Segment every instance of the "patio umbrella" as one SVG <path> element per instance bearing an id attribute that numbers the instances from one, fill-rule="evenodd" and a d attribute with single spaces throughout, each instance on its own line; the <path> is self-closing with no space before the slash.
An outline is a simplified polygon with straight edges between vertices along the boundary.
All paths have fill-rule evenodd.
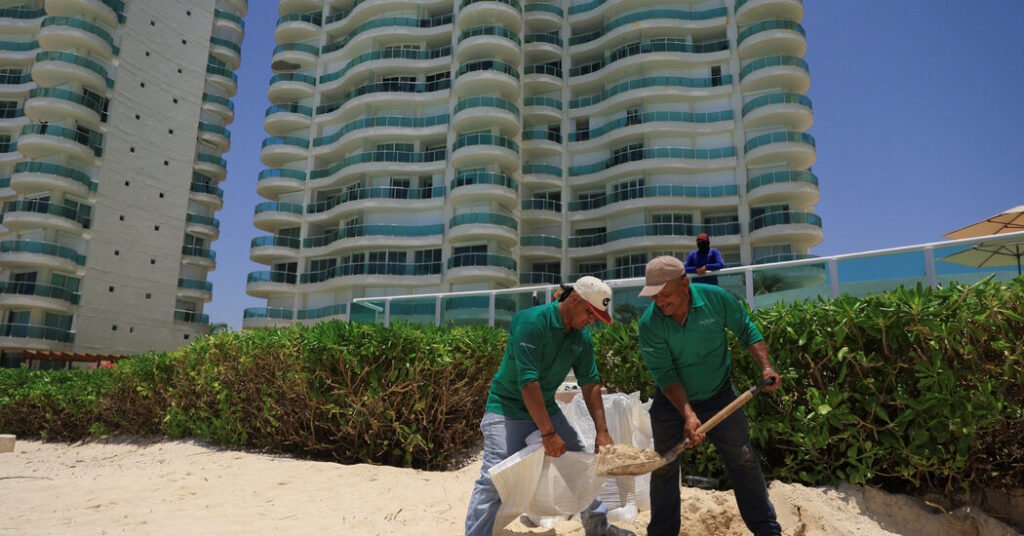
<path id="1" fill-rule="evenodd" d="M 1024 253 L 1024 245 L 1020 242 L 1011 242 L 1002 244 L 988 243 L 983 242 L 975 246 L 939 259 L 939 260 L 978 268 L 990 268 L 1012 266 L 1016 265 L 1018 276 L 1021 275 L 1022 257 Z"/>
<path id="2" fill-rule="evenodd" d="M 968 238 L 1015 232 L 1024 231 L 1024 205 L 1021 205 L 986 219 L 962 228 L 944 235 L 946 238 L 953 239 Z"/>

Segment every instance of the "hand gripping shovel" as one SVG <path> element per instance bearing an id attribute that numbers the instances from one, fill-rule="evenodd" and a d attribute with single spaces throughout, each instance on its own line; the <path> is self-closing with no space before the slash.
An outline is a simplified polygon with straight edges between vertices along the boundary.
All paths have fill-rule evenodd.
<path id="1" fill-rule="evenodd" d="M 603 467 L 599 460 L 599 474 L 606 476 L 635 476 L 654 471 L 672 462 L 692 443 L 688 436 L 681 442 L 662 456 L 637 463 L 631 463 L 620 465 Z M 700 426 L 697 430 L 698 434 L 706 433 L 743 406 L 765 387 L 775 383 L 775 377 L 770 377 L 746 391 Z"/>

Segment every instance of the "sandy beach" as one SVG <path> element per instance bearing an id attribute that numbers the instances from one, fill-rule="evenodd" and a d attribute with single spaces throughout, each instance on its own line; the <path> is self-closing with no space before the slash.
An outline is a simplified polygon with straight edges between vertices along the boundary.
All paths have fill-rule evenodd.
<path id="1" fill-rule="evenodd" d="M 194 442 L 174 441 L 152 442 L 101 441 L 70 445 L 19 440 L 14 453 L 0 454 L 0 535 L 95 535 L 118 534 L 149 535 L 211 534 L 326 535 L 461 535 L 466 506 L 480 465 L 478 460 L 456 471 L 430 472 L 365 465 L 348 466 L 221 449 Z M 1011 535 L 1017 532 L 990 517 L 968 509 L 946 515 L 925 507 L 916 500 L 861 487 L 817 488 L 772 481 L 770 493 L 787 536 L 917 534 Z M 683 535 L 746 535 L 731 493 L 683 488 Z M 583 536 L 580 525 L 570 520 L 551 529 L 529 528 L 518 521 L 506 528 L 501 536 L 540 534 L 547 536 Z M 650 513 L 641 511 L 639 519 L 619 524 L 642 535 Z"/>

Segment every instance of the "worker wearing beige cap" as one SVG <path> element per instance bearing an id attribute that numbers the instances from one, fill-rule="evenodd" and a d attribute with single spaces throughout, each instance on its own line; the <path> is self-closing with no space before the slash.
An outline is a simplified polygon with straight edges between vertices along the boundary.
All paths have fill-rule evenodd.
<path id="1" fill-rule="evenodd" d="M 502 362 L 491 384 L 481 425 L 484 439 L 483 465 L 470 500 L 465 526 L 465 535 L 491 536 L 501 501 L 489 474 L 491 468 L 525 447 L 527 437 L 539 430 L 546 455 L 559 458 L 567 451 L 581 451 L 584 445 L 555 402 L 555 393 L 571 369 L 581 387 L 585 403 L 595 424 L 597 449 L 613 443 L 607 426 L 591 336 L 586 327 L 597 321 L 613 323 L 608 308 L 612 295 L 609 285 L 594 277 L 586 276 L 565 287 L 553 303 L 531 307 L 516 314 L 511 323 L 510 332 Z M 631 532 L 609 525 L 606 505 L 596 499 L 580 517 L 586 536 L 634 536 Z"/>
<path id="2" fill-rule="evenodd" d="M 665 453 L 688 437 L 697 445 L 705 438 L 695 432 L 700 425 L 736 398 L 730 377 L 731 363 L 725 330 L 737 336 L 760 366 L 764 378 L 774 378 L 776 382 L 763 390 L 774 391 L 782 381 L 771 366 L 765 341 L 744 308 L 731 294 L 717 286 L 689 282 L 683 262 L 671 256 L 653 258 L 646 266 L 645 286 L 639 295 L 652 297 L 653 302 L 640 318 L 639 327 L 641 354 L 658 387 L 650 411 L 655 450 Z M 751 447 L 747 421 L 742 410 L 738 410 L 707 433 L 722 458 L 728 472 L 741 515 L 748 529 L 756 535 L 777 535 L 781 533 L 757 456 Z M 680 463 L 678 459 L 652 473 L 650 487 L 652 514 L 648 530 L 650 536 L 678 536 L 680 529 Z"/>

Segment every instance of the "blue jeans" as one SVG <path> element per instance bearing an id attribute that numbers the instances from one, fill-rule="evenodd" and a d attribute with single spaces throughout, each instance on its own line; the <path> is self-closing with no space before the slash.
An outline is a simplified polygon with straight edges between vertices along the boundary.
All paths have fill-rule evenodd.
<path id="1" fill-rule="evenodd" d="M 466 518 L 465 531 L 466 536 L 492 536 L 497 514 L 501 504 L 499 495 L 488 473 L 489 469 L 525 447 L 526 438 L 538 428 L 532 420 L 513 420 L 496 413 L 486 412 L 481 422 L 484 441 L 483 463 L 480 477 L 476 482 L 470 501 Z M 608 531 L 607 508 L 600 500 L 595 500 L 581 516 L 581 520 L 588 536 L 599 536 Z M 577 434 L 561 412 L 550 416 L 556 432 L 563 440 L 568 451 L 583 451 L 583 445 Z"/>
<path id="2" fill-rule="evenodd" d="M 781 527 L 777 522 L 774 507 L 770 501 L 758 457 L 751 447 L 747 422 L 742 407 L 706 434 L 722 457 L 733 486 L 735 498 L 743 520 L 749 530 L 756 535 L 781 535 Z M 650 487 L 652 517 L 648 529 L 648 536 L 678 536 L 680 531 L 680 460 L 688 454 L 684 451 L 674 462 L 652 473 Z M 650 410 L 655 450 L 664 454 L 684 439 L 684 420 L 666 396 L 658 389 Z M 689 402 L 701 421 L 705 422 L 737 397 L 729 381 L 710 399 Z"/>

